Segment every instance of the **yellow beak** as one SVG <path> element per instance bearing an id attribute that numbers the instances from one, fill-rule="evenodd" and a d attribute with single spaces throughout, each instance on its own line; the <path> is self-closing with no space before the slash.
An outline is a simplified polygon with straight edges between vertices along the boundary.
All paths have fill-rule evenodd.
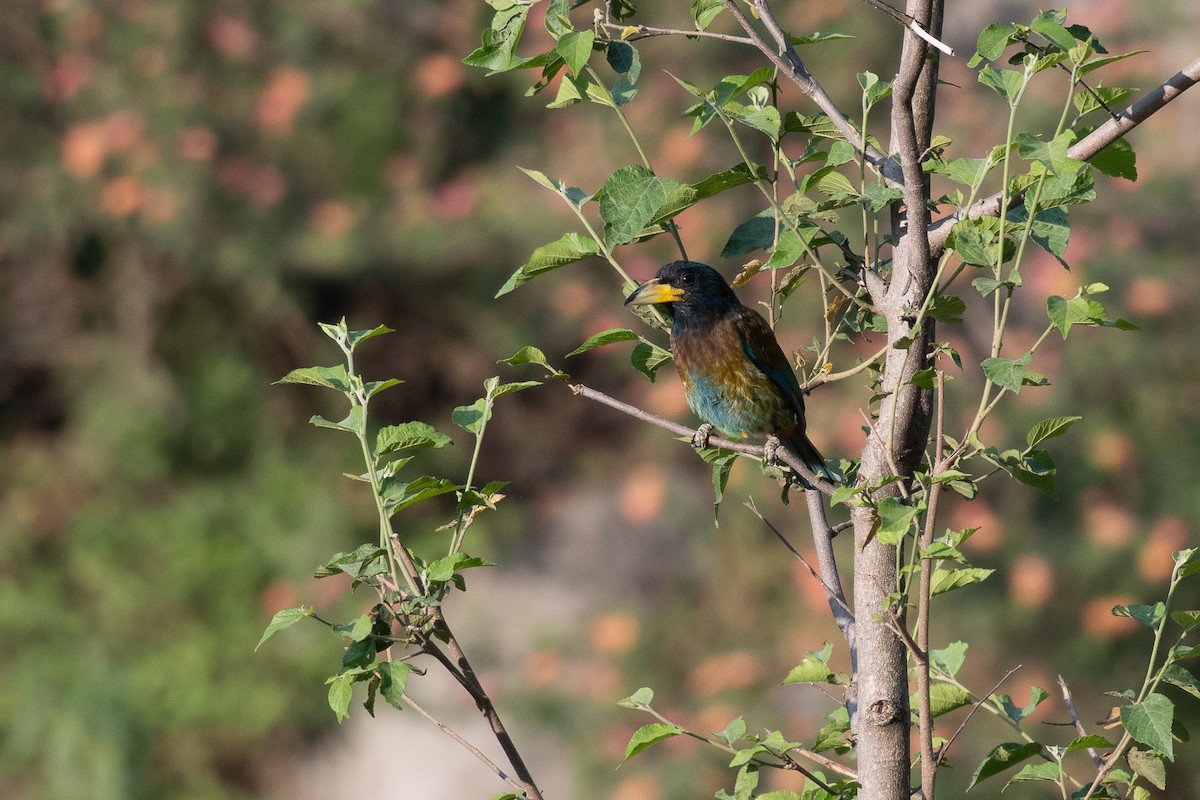
<path id="1" fill-rule="evenodd" d="M 636 305 L 659 304 L 677 302 L 683 298 L 683 291 L 676 287 L 662 283 L 657 278 L 645 282 L 630 294 L 625 301 L 625 305 Z"/>

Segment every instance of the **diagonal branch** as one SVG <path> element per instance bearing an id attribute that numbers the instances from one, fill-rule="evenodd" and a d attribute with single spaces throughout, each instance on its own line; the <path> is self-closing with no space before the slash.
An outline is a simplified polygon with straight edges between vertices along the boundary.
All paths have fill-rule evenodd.
<path id="1" fill-rule="evenodd" d="M 572 383 L 567 386 L 573 393 L 601 403 L 645 422 L 656 425 L 680 436 L 690 439 L 696 430 L 671 421 L 616 399 L 604 393 L 578 383 Z M 816 475 L 793 454 L 786 448 L 779 448 L 776 454 L 777 458 L 805 479 L 819 491 L 827 495 L 832 495 L 836 487 L 826 479 Z M 763 445 L 755 445 L 740 441 L 736 442 L 716 436 L 709 436 L 709 445 L 734 451 L 742 454 L 762 458 L 764 449 Z"/>
<path id="2" fill-rule="evenodd" d="M 751 0 L 751 7 L 770 33 L 775 45 L 768 43 L 738 5 L 737 0 L 723 0 L 727 9 L 747 34 L 757 48 L 827 115 L 842 135 L 890 185 L 899 186 L 903 180 L 898 164 L 867 142 L 863 134 L 859 132 L 806 67 L 788 36 L 779 25 L 766 0 Z"/>
<path id="3" fill-rule="evenodd" d="M 1070 157 L 1086 161 L 1139 125 L 1185 91 L 1200 82 L 1200 58 L 1197 58 L 1167 80 L 1113 117 L 1068 149 L 1067 153 Z M 930 254 L 936 259 L 943 252 L 951 227 L 960 220 L 1000 215 L 1001 194 L 997 193 L 978 201 L 968 209 L 946 217 L 929 227 Z M 1010 206 L 1022 201 L 1023 195 L 1012 195 Z"/>

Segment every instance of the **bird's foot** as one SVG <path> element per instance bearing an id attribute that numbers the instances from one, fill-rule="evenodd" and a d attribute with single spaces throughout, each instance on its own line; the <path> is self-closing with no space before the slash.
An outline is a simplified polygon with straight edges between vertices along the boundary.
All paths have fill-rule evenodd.
<path id="1" fill-rule="evenodd" d="M 776 465 L 778 461 L 777 457 L 779 449 L 781 445 L 780 440 L 774 436 L 769 436 L 763 448 L 763 463 L 769 465 Z"/>
<path id="2" fill-rule="evenodd" d="M 703 423 L 694 433 L 691 440 L 691 446 L 698 450 L 704 449 L 708 447 L 708 443 L 714 429 L 713 425 L 709 423 Z"/>

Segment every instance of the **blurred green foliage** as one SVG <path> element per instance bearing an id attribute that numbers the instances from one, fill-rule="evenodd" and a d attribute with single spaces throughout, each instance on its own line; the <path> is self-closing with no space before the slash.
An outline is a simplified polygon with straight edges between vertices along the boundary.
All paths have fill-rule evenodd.
<path id="1" fill-rule="evenodd" d="M 555 363 L 589 334 L 625 322 L 611 276 L 587 268 L 493 302 L 492 296 L 535 246 L 560 234 L 562 212 L 513 166 L 520 163 L 595 188 L 608 161 L 634 159 L 600 112 L 549 118 L 519 80 L 483 79 L 463 67 L 487 10 L 474 1 L 295 3 L 266 0 L 16 0 L 0 27 L 0 383 L 0 716 L 0 796 L 22 798 L 224 798 L 265 794 L 270 760 L 333 725 L 320 688 L 330 657 L 319 631 L 297 629 L 254 656 L 250 652 L 274 610 L 309 601 L 323 590 L 305 579 L 328 554 L 372 538 L 374 523 L 354 485 L 330 478 L 353 462 L 306 425 L 309 399 L 268 385 L 293 367 L 322 360 L 314 320 L 384 322 L 400 331 L 374 358 L 408 383 L 381 404 L 381 416 L 445 420 L 519 344 L 544 341 Z M 837 633 L 804 602 L 806 582 L 731 498 L 765 491 L 750 472 L 734 471 L 720 531 L 712 532 L 707 470 L 684 449 L 561 394 L 538 390 L 497 417 L 481 472 L 512 481 L 510 507 L 488 526 L 507 561 L 574 581 L 590 603 L 582 630 L 563 624 L 498 682 L 509 702 L 574 744 L 580 780 L 598 796 L 695 797 L 723 786 L 706 753 L 670 747 L 615 775 L 611 768 L 638 719 L 610 704 L 641 684 L 662 687 L 659 698 L 719 727 L 756 696 L 774 725 L 811 726 L 833 701 L 773 688 L 805 651 Z M 1199 119 L 1190 95 L 1139 133 L 1139 183 L 1107 194 L 1078 220 L 1069 259 L 1078 273 L 1111 284 L 1142 334 L 1080 338 L 1060 353 L 1052 403 L 1033 398 L 1010 414 L 1012 437 L 1046 415 L 1082 412 L 1086 419 L 1056 445 L 1061 501 L 998 482 L 955 525 L 982 524 L 973 559 L 1006 575 L 977 588 L 938 635 L 948 641 L 988 627 L 967 669 L 979 691 L 1012 664 L 1006 641 L 1060 642 L 1017 680 L 1049 687 L 1055 672 L 1068 673 L 1086 713 L 1102 717 L 1108 706 L 1095 692 L 1139 671 L 1137 626 L 1095 624 L 1115 602 L 1148 601 L 1165 583 L 1170 551 L 1194 541 L 1200 514 L 1193 485 L 1200 458 L 1186 443 L 1200 436 L 1200 332 L 1189 308 L 1199 296 L 1196 155 L 1179 147 L 1176 132 Z M 687 138 L 686 100 L 658 70 L 642 78 L 645 94 L 627 109 L 664 173 L 695 181 L 737 160 L 727 147 Z M 1117 2 L 1088 24 L 1164 54 L 1134 64 L 1126 82 L 1149 86 L 1179 67 L 1156 38 L 1185 27 L 1186 3 L 1163 2 L 1145 17 Z M 855 45 L 830 47 L 828 70 L 873 68 L 890 38 L 868 10 L 847 5 L 845 21 L 825 16 L 815 26 L 860 33 Z M 682 418 L 686 411 L 611 355 L 573 358 L 572 373 Z M 831 390 L 814 395 L 812 413 L 832 451 L 852 447 L 860 420 Z M 715 254 L 732 226 L 752 212 L 731 192 L 727 214 L 682 219 L 691 249 Z M 966 92 L 943 112 L 958 136 L 989 141 L 994 124 Z M 586 566 L 560 549 L 572 526 L 613 544 Z M 700 84 L 753 57 L 723 45 L 689 77 Z M 659 547 L 656 561 L 628 564 L 612 552 L 636 536 Z M 1186 798 L 1200 791 L 1196 768 L 1181 763 L 1170 784 Z M 700 769 L 673 769 L 662 787 L 647 778 L 661 758 Z M 659 254 L 652 246 L 636 263 L 646 276 Z M 764 663 L 756 653 L 783 638 L 788 644 Z M 662 42 L 664 52 L 690 52 L 688 43 Z M 832 87 L 854 88 L 850 71 Z M 963 330 L 964 353 L 979 332 Z"/>

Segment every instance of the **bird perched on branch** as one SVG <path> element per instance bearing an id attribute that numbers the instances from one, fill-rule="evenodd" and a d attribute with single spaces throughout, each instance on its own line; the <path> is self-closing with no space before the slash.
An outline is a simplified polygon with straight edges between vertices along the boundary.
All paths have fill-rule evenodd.
<path id="1" fill-rule="evenodd" d="M 771 459 L 774 447 L 782 443 L 818 476 L 835 481 L 838 477 L 825 466 L 823 458 L 806 436 L 804 404 L 800 384 L 766 320 L 756 311 L 743 305 L 725 280 L 715 269 L 697 262 L 677 261 L 663 266 L 653 279 L 641 285 L 626 298 L 625 305 L 661 305 L 672 319 L 671 346 L 690 409 L 705 422 L 693 438 L 693 446 L 704 447 L 714 427 L 729 438 L 741 438 L 753 434 L 769 436 L 765 457 Z M 806 489 L 813 486 L 797 476 Z"/>

